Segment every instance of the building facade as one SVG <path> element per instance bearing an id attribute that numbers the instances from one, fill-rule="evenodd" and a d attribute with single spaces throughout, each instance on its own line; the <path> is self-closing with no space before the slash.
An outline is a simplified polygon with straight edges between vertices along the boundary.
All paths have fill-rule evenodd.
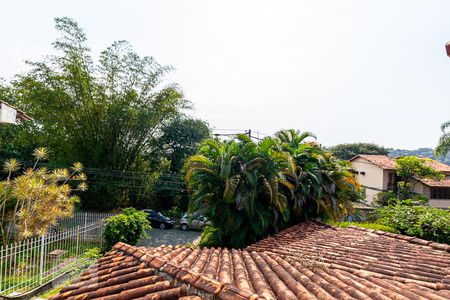
<path id="1" fill-rule="evenodd" d="M 357 179 L 361 185 L 365 188 L 366 196 L 366 204 L 371 206 L 374 198 L 377 193 L 396 189 L 399 179 L 396 173 L 396 163 L 395 159 L 384 155 L 358 155 L 350 160 Z M 411 182 L 413 186 L 413 192 L 427 196 L 429 200 L 429 205 L 433 207 L 446 209 L 450 207 L 450 166 L 436 161 L 432 161 L 428 164 L 445 175 L 445 179 L 439 181 L 426 179 L 418 181 Z"/>

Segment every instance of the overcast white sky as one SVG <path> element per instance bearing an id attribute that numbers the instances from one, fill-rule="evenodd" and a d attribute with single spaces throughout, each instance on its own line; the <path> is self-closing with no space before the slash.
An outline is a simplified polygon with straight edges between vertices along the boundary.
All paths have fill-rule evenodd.
<path id="1" fill-rule="evenodd" d="M 39 60 L 45 55 L 51 53 L 51 42 L 57 38 L 53 18 L 67 16 L 77 20 L 88 34 L 89 44 L 96 55 L 114 40 L 128 40 L 139 54 L 153 56 L 161 63 L 173 65 L 177 70 L 167 78 L 180 84 L 186 95 L 195 105 L 195 115 L 206 120 L 215 128 L 251 129 L 270 134 L 282 128 L 293 128 L 315 132 L 320 142 L 326 145 L 348 142 L 374 142 L 385 146 L 400 148 L 434 147 L 440 134 L 439 125 L 450 118 L 450 59 L 445 54 L 444 44 L 450 39 L 450 1 L 375 0 L 371 1 L 299 1 L 211 1 L 166 0 L 154 1 L 57 1 L 2 1 L 0 8 L 0 77 L 9 79 L 15 74 L 27 70 L 23 60 Z"/>

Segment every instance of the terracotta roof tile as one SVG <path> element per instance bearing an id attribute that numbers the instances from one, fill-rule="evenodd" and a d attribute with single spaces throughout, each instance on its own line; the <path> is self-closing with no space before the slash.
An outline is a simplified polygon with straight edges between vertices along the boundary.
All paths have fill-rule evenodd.
<path id="1" fill-rule="evenodd" d="M 288 229 L 241 250 L 236 250 L 179 246 L 162 246 L 154 248 L 133 247 L 120 243 L 72 284 L 62 289 L 52 300 L 79 299 L 83 300 L 100 298 L 108 300 L 149 299 L 177 299 L 188 300 L 211 299 L 287 299 L 432 299 L 437 300 L 450 299 L 450 246 L 384 232 L 358 228 L 336 228 L 317 222 L 307 222 Z"/>
<path id="2" fill-rule="evenodd" d="M 437 180 L 427 179 L 423 179 L 420 181 L 427 185 L 431 187 L 450 187 L 450 179 Z"/>
<path id="3" fill-rule="evenodd" d="M 395 159 L 385 155 L 366 155 L 360 154 L 349 160 L 352 161 L 358 158 L 362 158 L 368 161 L 381 168 L 394 170 L 396 168 L 396 164 Z"/>

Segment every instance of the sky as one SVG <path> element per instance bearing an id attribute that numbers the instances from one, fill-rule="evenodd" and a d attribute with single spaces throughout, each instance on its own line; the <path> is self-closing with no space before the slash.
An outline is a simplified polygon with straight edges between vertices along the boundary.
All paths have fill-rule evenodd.
<path id="1" fill-rule="evenodd" d="M 166 82 L 177 82 L 196 109 L 190 114 L 207 121 L 214 129 L 258 130 L 262 135 L 288 128 L 314 132 L 323 146 L 352 142 L 371 142 L 394 148 L 413 149 L 421 147 L 434 147 L 440 135 L 439 125 L 450 119 L 450 59 L 445 52 L 445 43 L 450 40 L 450 1 L 400 0 L 309 1 L 295 0 L 268 1 L 160 0 L 132 1 L 94 0 L 60 1 L 2 1 L 0 7 L 0 76 L 9 81 L 16 74 L 28 70 L 24 60 L 36 61 L 53 52 L 51 44 L 58 36 L 54 26 L 54 18 L 67 16 L 76 20 L 88 35 L 88 43 L 95 57 L 115 40 L 128 40 L 140 55 L 153 56 L 159 63 L 173 66 L 176 70 L 167 76 Z"/>

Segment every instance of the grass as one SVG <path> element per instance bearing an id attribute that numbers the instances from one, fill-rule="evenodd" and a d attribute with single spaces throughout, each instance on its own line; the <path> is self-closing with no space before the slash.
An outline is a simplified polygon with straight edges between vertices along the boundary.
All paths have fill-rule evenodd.
<path id="1" fill-rule="evenodd" d="M 391 227 L 384 225 L 376 223 L 362 222 L 329 222 L 329 224 L 334 226 L 343 228 L 347 228 L 352 225 L 364 228 L 372 229 L 377 230 L 394 233 L 399 233 L 397 230 Z"/>
<path id="2" fill-rule="evenodd" d="M 57 287 L 46 292 L 38 296 L 40 298 L 44 298 L 46 299 L 51 297 L 59 293 L 62 288 L 69 285 L 72 282 L 73 278 L 72 276 L 71 278 L 66 281 L 62 283 L 58 286 Z"/>

